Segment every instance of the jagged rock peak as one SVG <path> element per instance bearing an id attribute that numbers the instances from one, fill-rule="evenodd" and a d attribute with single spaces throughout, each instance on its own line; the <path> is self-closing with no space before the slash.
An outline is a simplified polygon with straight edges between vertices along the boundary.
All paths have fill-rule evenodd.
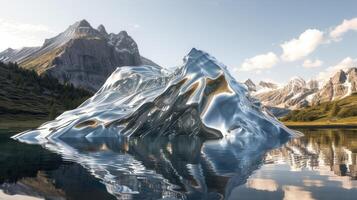
<path id="1" fill-rule="evenodd" d="M 11 52 L 15 51 L 15 49 L 9 48 L 8 48 L 2 52 Z"/>
<path id="2" fill-rule="evenodd" d="M 250 84 L 255 85 L 253 81 L 250 79 L 248 79 L 244 82 Z"/>
<path id="3" fill-rule="evenodd" d="M 348 76 L 348 81 L 351 82 L 356 82 L 355 86 L 357 91 L 357 68 L 351 68 L 346 72 Z"/>
<path id="4" fill-rule="evenodd" d="M 294 85 L 305 86 L 306 84 L 306 82 L 302 77 L 296 76 L 294 77 L 293 77 L 289 80 L 288 85 Z"/>
<path id="5" fill-rule="evenodd" d="M 319 82 L 316 80 L 312 79 L 308 81 L 307 84 L 308 88 L 311 89 L 318 89 L 319 87 Z"/>
<path id="6" fill-rule="evenodd" d="M 127 37 L 129 36 L 127 32 L 124 30 L 122 31 L 120 31 L 118 35 L 120 36 Z"/>
<path id="7" fill-rule="evenodd" d="M 332 83 L 336 84 L 340 83 L 344 83 L 345 82 L 347 78 L 346 73 L 342 70 L 341 70 L 336 73 L 335 74 L 331 79 Z"/>
<path id="8" fill-rule="evenodd" d="M 278 85 L 274 83 L 271 82 L 261 81 L 259 82 L 259 86 L 266 88 L 269 88 L 274 89 L 278 88 Z"/>
<path id="9" fill-rule="evenodd" d="M 250 79 L 248 79 L 243 83 L 247 86 L 248 90 L 249 91 L 256 91 L 256 86 L 254 82 Z"/>
<path id="10" fill-rule="evenodd" d="M 82 20 L 77 22 L 74 24 L 78 27 L 91 27 L 90 23 L 86 20 L 84 19 Z"/>
<path id="11" fill-rule="evenodd" d="M 100 33 L 104 35 L 108 35 L 108 34 L 104 26 L 105 25 L 100 24 L 97 29 Z"/>
<path id="12" fill-rule="evenodd" d="M 246 85 L 255 86 L 256 86 L 254 82 L 250 79 L 248 79 L 244 82 Z"/>
<path id="13" fill-rule="evenodd" d="M 353 73 L 356 74 L 357 72 L 357 67 L 355 67 L 348 69 L 346 72 L 346 74 L 350 74 L 349 75 Z"/>
<path id="14" fill-rule="evenodd" d="M 117 34 L 111 33 L 108 35 L 103 25 L 99 25 L 98 28 L 93 28 L 86 19 L 71 24 L 64 31 L 53 37 L 45 40 L 44 44 L 40 47 L 23 48 L 18 50 L 11 50 L 0 52 L 0 61 L 5 62 L 17 62 L 22 68 L 33 69 L 40 74 L 46 73 L 56 78 L 62 83 L 69 82 L 76 87 L 80 87 L 94 92 L 98 90 L 105 81 L 108 76 L 118 67 L 127 66 L 139 66 L 143 64 L 158 66 L 150 60 L 140 56 L 139 49 L 135 41 L 127 32 L 123 31 Z"/>
<path id="15" fill-rule="evenodd" d="M 92 28 L 88 21 L 84 20 L 78 21 L 68 27 L 65 31 L 54 37 L 49 39 L 46 39 L 43 45 L 43 47 L 47 47 L 51 49 L 52 50 L 57 48 L 61 46 L 71 40 L 71 39 L 89 37 L 103 37 L 97 30 Z"/>

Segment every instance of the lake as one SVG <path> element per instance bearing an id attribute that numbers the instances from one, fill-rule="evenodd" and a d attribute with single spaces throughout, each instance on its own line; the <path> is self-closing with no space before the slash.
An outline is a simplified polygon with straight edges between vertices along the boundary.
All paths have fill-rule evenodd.
<path id="1" fill-rule="evenodd" d="M 304 137 L 293 139 L 287 142 L 277 141 L 268 141 L 262 146 L 258 141 L 242 140 L 238 143 L 231 144 L 229 140 L 203 142 L 197 138 L 178 137 L 174 139 L 170 138 L 146 138 L 142 140 L 135 139 L 128 141 L 122 138 L 98 138 L 89 140 L 79 139 L 67 139 L 60 142 L 63 149 L 51 149 L 51 143 L 44 147 L 20 143 L 9 138 L 17 132 L 13 130 L 0 130 L 0 199 L 88 199 L 237 199 L 356 199 L 357 193 L 357 130 L 329 129 L 321 129 L 307 130 L 299 130 L 304 133 Z"/>

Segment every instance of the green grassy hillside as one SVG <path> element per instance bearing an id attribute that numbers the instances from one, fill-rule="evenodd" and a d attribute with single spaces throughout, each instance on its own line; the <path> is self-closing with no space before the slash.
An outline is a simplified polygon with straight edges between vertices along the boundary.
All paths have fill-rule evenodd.
<path id="1" fill-rule="evenodd" d="M 308 107 L 300 110 L 296 110 L 292 111 L 287 115 L 280 120 L 289 125 L 297 125 L 301 124 L 301 125 L 305 124 L 307 125 L 311 124 L 322 125 L 327 124 L 325 125 L 342 124 L 357 124 L 357 92 L 343 99 L 330 102 L 326 102 L 319 105 Z"/>
<path id="2" fill-rule="evenodd" d="M 17 64 L 10 63 L 6 64 L 0 62 L 0 126 L 11 123 L 15 121 L 26 121 L 30 120 L 30 124 L 45 120 L 52 119 L 64 111 L 75 108 L 92 95 L 91 93 L 85 90 L 75 88 L 71 85 L 67 84 L 63 85 L 58 82 L 57 79 L 47 76 L 39 76 L 33 71 L 26 70 L 18 67 Z"/>

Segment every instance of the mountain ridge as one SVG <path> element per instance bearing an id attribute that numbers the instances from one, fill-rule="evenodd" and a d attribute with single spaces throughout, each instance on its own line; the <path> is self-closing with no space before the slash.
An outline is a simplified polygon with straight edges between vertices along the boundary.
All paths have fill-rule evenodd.
<path id="1" fill-rule="evenodd" d="M 244 82 L 252 96 L 260 100 L 264 106 L 294 110 L 299 109 L 329 101 L 341 99 L 357 92 L 357 67 L 353 67 L 348 69 L 338 71 L 334 74 L 320 86 L 318 81 L 313 79 L 306 81 L 300 77 L 293 77 L 287 84 L 274 88 L 257 87 L 256 84 L 249 79 Z"/>
<path id="2" fill-rule="evenodd" d="M 93 28 L 87 20 L 81 20 L 71 25 L 64 31 L 60 33 L 56 36 L 45 40 L 41 47 L 25 47 L 18 50 L 8 49 L 0 53 L 0 61 L 7 62 L 15 62 L 25 69 L 35 70 L 39 75 L 48 74 L 56 78 L 62 83 L 68 82 L 77 87 L 83 88 L 93 92 L 97 91 L 107 78 L 117 67 L 126 66 L 138 66 L 144 64 L 149 64 L 159 66 L 152 61 L 140 55 L 138 46 L 131 36 L 130 37 L 126 31 L 122 31 L 117 34 L 113 33 L 107 33 L 104 25 L 99 25 L 97 29 Z"/>

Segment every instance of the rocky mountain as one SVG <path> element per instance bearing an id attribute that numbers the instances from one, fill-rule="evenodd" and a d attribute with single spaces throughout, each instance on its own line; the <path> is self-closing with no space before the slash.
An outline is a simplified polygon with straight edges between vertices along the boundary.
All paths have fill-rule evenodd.
<path id="1" fill-rule="evenodd" d="M 324 85 L 318 92 L 314 97 L 312 103 L 315 104 L 319 104 L 319 103 L 341 99 L 350 95 L 357 92 L 357 68 L 351 68 L 345 71 L 341 70 L 334 74 Z"/>
<path id="2" fill-rule="evenodd" d="M 270 108 L 279 109 L 277 108 L 292 109 L 298 109 L 306 107 L 309 105 L 313 105 L 329 101 L 341 99 L 357 92 L 357 68 L 351 68 L 347 70 L 341 70 L 337 72 L 320 87 L 318 80 L 312 80 L 306 81 L 299 77 L 292 78 L 286 85 L 280 86 L 267 82 L 261 82 L 257 85 L 249 79 L 244 84 L 246 85 L 252 96 L 260 100 L 262 104 Z"/>
<path id="3" fill-rule="evenodd" d="M 274 83 L 264 81 L 260 81 L 259 84 L 259 85 L 261 88 L 270 89 L 277 89 L 278 87 L 278 85 Z"/>
<path id="4" fill-rule="evenodd" d="M 244 83 L 247 87 L 248 91 L 253 92 L 257 90 L 257 86 L 255 84 L 251 79 L 247 79 Z"/>
<path id="5" fill-rule="evenodd" d="M 313 97 L 311 97 L 318 89 L 310 86 L 314 83 L 308 83 L 303 79 L 299 77 L 294 77 L 284 86 L 279 87 L 276 85 L 271 83 L 267 83 L 261 82 L 260 85 L 263 86 L 261 89 L 251 93 L 254 97 L 258 99 L 265 105 L 271 107 L 287 108 L 292 109 L 304 107 L 309 104 L 309 100 Z"/>
<path id="6" fill-rule="evenodd" d="M 3 62 L 15 62 L 20 61 L 24 59 L 29 55 L 30 55 L 40 49 L 40 47 L 25 47 L 21 49 L 15 49 L 9 48 L 4 51 L 0 53 L 0 60 Z"/>
<path id="7" fill-rule="evenodd" d="M 249 92 L 254 92 L 261 91 L 259 92 L 265 91 L 263 92 L 269 91 L 275 89 L 277 89 L 279 86 L 277 84 L 269 82 L 264 81 L 260 81 L 257 86 L 251 79 L 247 79 L 244 83 L 247 87 Z"/>
<path id="8" fill-rule="evenodd" d="M 122 31 L 117 34 L 113 33 L 108 34 L 104 26 L 100 25 L 97 29 L 93 28 L 86 20 L 81 20 L 68 27 L 65 31 L 54 37 L 46 40 L 41 47 L 26 47 L 19 50 L 8 49 L 0 53 L 0 61 L 7 62 L 17 62 L 22 68 L 34 70 L 39 74 L 47 74 L 56 78 L 63 83 L 67 82 L 71 83 L 76 87 L 80 87 L 92 91 L 97 91 L 102 85 L 108 77 L 117 67 L 126 66 L 138 66 L 144 64 L 157 65 L 140 55 L 138 47 L 135 41 L 130 37 L 126 31 Z"/>

